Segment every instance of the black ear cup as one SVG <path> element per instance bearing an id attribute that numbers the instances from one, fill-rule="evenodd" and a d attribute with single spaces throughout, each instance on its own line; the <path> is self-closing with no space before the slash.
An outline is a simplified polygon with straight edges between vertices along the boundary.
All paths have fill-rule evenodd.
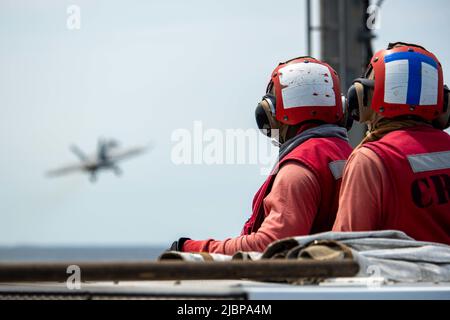
<path id="1" fill-rule="evenodd" d="M 360 120 L 359 103 L 357 91 L 356 86 L 353 84 L 348 90 L 347 94 L 346 109 L 346 113 L 348 114 L 348 118 L 352 119 L 353 120 L 358 121 Z"/>
<path id="2" fill-rule="evenodd" d="M 258 104 L 255 110 L 255 116 L 258 128 L 262 131 L 261 132 L 269 137 L 271 137 L 270 130 L 271 129 L 270 125 L 270 121 L 266 112 L 263 107 L 261 103 L 258 103 Z"/>
<path id="3" fill-rule="evenodd" d="M 364 108 L 368 106 L 369 89 L 374 88 L 375 82 L 374 80 L 363 78 L 358 78 L 353 81 L 352 86 L 348 89 L 347 96 L 347 111 L 349 115 L 353 120 L 357 121 L 361 121 L 361 117 L 361 113 Z M 368 115 L 364 114 L 363 113 L 363 118 Z M 363 122 L 366 119 L 362 119 Z"/>
<path id="4" fill-rule="evenodd" d="M 350 116 L 348 106 L 348 102 L 346 97 L 342 95 L 343 118 L 340 124 L 340 125 L 348 130 L 350 130 L 352 127 L 354 119 Z"/>
<path id="5" fill-rule="evenodd" d="M 446 113 L 450 107 L 450 90 L 447 85 L 444 85 L 444 101 L 443 112 Z"/>
<path id="6" fill-rule="evenodd" d="M 441 115 L 436 119 L 432 122 L 433 126 L 438 129 L 444 130 L 450 127 L 450 92 L 449 88 L 445 85 L 444 86 L 444 93 L 443 110 L 443 114 Z"/>
<path id="7" fill-rule="evenodd" d="M 445 114 L 447 118 L 447 122 L 444 124 L 443 128 L 444 130 L 450 127 L 450 91 L 448 87 L 446 86 L 445 85 L 444 92 L 444 114 Z"/>
<path id="8" fill-rule="evenodd" d="M 255 116 L 258 127 L 263 133 L 269 137 L 271 137 L 270 130 L 273 129 L 271 125 L 272 121 L 269 117 L 275 118 L 276 106 L 276 97 L 272 94 L 268 93 L 263 97 L 261 102 L 257 105 L 255 112 Z M 269 107 L 269 111 L 261 104 L 265 101 Z"/>

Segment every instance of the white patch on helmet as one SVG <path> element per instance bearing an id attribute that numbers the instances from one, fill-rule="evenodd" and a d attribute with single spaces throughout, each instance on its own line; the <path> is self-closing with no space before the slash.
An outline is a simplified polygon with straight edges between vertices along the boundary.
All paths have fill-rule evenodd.
<path id="1" fill-rule="evenodd" d="M 406 104 L 408 91 L 409 71 L 409 64 L 408 60 L 404 59 L 405 60 L 398 60 L 386 63 L 385 80 L 385 85 L 384 100 L 386 103 L 399 104 Z"/>
<path id="2" fill-rule="evenodd" d="M 422 62 L 421 65 L 422 73 L 421 86 L 420 105 L 436 105 L 438 98 L 438 70 L 434 67 L 426 63 Z"/>
<path id="3" fill-rule="evenodd" d="M 336 105 L 335 98 L 333 79 L 329 70 L 326 66 L 320 64 L 309 62 L 311 63 L 299 63 L 289 64 L 284 67 L 279 69 L 279 75 L 284 109 L 300 107 L 316 106 L 331 107 Z"/>

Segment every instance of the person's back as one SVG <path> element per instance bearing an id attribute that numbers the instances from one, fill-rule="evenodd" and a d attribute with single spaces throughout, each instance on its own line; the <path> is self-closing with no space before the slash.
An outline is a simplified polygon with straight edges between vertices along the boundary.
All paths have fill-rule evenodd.
<path id="1" fill-rule="evenodd" d="M 450 135 L 440 130 L 425 126 L 418 126 L 394 131 L 377 141 L 365 144 L 364 147 L 373 151 L 382 159 L 386 173 L 387 181 L 381 181 L 382 186 L 389 195 L 382 204 L 383 219 L 381 219 L 380 229 L 390 229 L 401 230 L 417 240 L 450 243 L 450 169 L 445 163 L 450 157 Z"/>
<path id="2" fill-rule="evenodd" d="M 344 135 L 340 137 L 321 137 L 309 139 L 295 148 L 284 157 L 278 165 L 279 177 L 284 180 L 291 179 L 292 184 L 298 183 L 297 179 L 289 177 L 284 178 L 286 167 L 292 172 L 292 167 L 302 167 L 303 173 L 309 172 L 309 184 L 302 184 L 305 190 L 295 199 L 287 194 L 279 195 L 286 202 L 290 202 L 294 205 L 299 200 L 309 193 L 317 194 L 317 199 L 305 198 L 304 202 L 311 203 L 310 214 L 300 208 L 296 210 L 300 219 L 296 219 L 299 223 L 288 226 L 291 232 L 287 232 L 285 236 L 304 235 L 330 231 L 334 223 L 338 206 L 339 193 L 342 175 L 342 171 L 346 161 L 352 150 Z M 279 188 L 272 188 L 277 176 L 276 174 L 270 176 L 257 192 L 253 202 L 253 214 L 244 226 L 241 235 L 249 235 L 259 230 L 265 232 L 269 221 L 268 217 L 271 212 L 269 204 L 275 193 L 279 193 Z M 323 127 L 315 127 L 319 130 L 328 126 L 323 124 Z M 260 229 L 265 219 L 267 225 Z M 314 190 L 318 192 L 310 192 Z"/>

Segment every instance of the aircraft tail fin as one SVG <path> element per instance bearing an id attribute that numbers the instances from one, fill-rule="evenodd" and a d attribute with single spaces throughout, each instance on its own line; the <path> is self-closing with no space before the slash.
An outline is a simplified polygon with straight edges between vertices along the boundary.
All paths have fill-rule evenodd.
<path id="1" fill-rule="evenodd" d="M 76 145 L 72 145 L 71 144 L 70 149 L 82 162 L 86 162 L 88 159 L 87 155 L 77 146 Z"/>

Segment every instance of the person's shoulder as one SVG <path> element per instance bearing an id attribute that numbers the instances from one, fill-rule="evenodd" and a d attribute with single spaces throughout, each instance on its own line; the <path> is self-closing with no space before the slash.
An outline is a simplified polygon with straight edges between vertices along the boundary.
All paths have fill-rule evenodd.
<path id="1" fill-rule="evenodd" d="M 385 170 L 384 164 L 382 160 L 378 154 L 369 148 L 361 146 L 352 153 L 347 162 L 346 168 L 357 168 L 361 170 L 376 170 L 380 172 L 384 172 Z"/>
<path id="2" fill-rule="evenodd" d="M 286 181 L 297 182 L 301 180 L 303 181 L 307 180 L 311 181 L 311 180 L 315 181 L 316 178 L 313 172 L 306 166 L 296 161 L 288 161 L 282 165 L 277 174 L 276 180 L 281 181 Z"/>

